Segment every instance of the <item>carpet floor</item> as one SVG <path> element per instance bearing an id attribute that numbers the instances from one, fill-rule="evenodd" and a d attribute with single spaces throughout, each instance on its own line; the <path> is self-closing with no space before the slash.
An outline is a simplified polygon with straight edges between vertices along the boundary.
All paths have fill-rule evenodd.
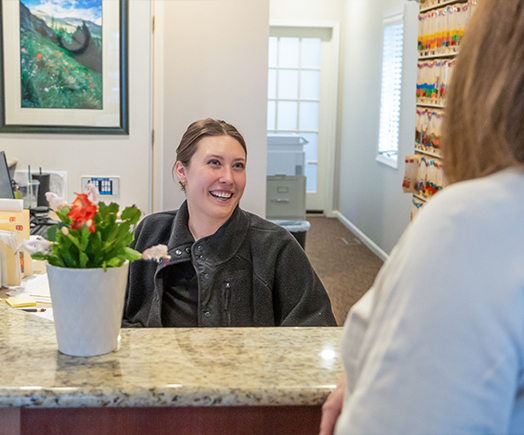
<path id="1" fill-rule="evenodd" d="M 321 280 L 331 300 L 333 310 L 338 325 L 342 326 L 352 305 L 359 300 L 372 285 L 379 270 L 383 264 L 382 260 L 378 257 L 336 218 L 316 217 L 307 215 L 307 220 L 311 223 L 311 227 L 306 234 L 306 252 L 317 274 Z"/>

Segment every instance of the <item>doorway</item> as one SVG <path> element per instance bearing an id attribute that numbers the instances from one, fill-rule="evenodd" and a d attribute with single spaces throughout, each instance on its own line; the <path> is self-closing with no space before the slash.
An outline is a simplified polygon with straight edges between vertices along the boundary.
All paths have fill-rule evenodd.
<path id="1" fill-rule="evenodd" d="M 334 159 L 335 152 L 339 35 L 338 23 L 295 23 L 271 23 L 269 39 L 267 133 L 296 133 L 308 142 L 304 147 L 306 158 L 305 174 L 306 178 L 306 209 L 331 216 L 333 211 Z"/>

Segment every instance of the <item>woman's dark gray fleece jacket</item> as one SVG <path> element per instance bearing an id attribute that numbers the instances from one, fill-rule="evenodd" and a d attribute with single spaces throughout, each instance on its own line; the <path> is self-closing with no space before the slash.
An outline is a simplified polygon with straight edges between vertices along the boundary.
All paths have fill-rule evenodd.
<path id="1" fill-rule="evenodd" d="M 137 227 L 132 247 L 141 252 L 150 247 L 159 244 L 166 244 L 171 260 L 166 266 L 150 261 L 131 262 L 124 308 L 123 326 L 162 327 L 161 307 L 165 285 L 163 272 L 168 268 L 176 268 L 182 263 L 192 261 L 196 270 L 199 294 L 198 303 L 198 324 L 203 327 L 320 326 L 335 326 L 336 322 L 332 313 L 330 301 L 322 284 L 313 269 L 303 249 L 288 231 L 255 215 L 244 211 L 237 207 L 229 220 L 212 235 L 196 241 L 187 236 L 188 214 L 186 201 L 178 211 L 161 212 L 146 217 Z M 185 225 L 186 231 L 180 231 Z"/>

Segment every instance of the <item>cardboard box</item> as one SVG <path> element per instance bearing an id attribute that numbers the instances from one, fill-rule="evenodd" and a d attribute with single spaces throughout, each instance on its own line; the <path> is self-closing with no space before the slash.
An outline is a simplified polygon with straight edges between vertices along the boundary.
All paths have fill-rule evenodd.
<path id="1" fill-rule="evenodd" d="M 10 231 L 16 233 L 20 244 L 22 240 L 29 240 L 30 236 L 30 217 L 29 210 L 24 210 L 20 212 L 8 211 L 0 211 L 0 230 Z M 32 262 L 30 254 L 26 251 L 22 251 L 19 256 L 20 268 L 22 277 L 31 276 L 32 274 Z"/>

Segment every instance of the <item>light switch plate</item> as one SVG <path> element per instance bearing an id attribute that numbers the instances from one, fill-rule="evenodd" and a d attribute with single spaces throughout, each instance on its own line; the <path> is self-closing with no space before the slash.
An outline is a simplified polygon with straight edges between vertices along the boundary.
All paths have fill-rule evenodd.
<path id="1" fill-rule="evenodd" d="M 89 182 L 97 187 L 101 196 L 103 197 L 108 196 L 115 197 L 119 196 L 119 176 L 81 176 L 81 182 L 82 192 L 87 192 L 87 185 Z"/>

